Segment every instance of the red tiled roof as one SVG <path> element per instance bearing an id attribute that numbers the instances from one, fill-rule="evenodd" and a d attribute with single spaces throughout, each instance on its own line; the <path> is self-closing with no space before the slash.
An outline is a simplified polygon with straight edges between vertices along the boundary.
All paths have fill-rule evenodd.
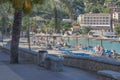
<path id="1" fill-rule="evenodd" d="M 80 26 L 74 26 L 71 28 L 80 28 Z"/>

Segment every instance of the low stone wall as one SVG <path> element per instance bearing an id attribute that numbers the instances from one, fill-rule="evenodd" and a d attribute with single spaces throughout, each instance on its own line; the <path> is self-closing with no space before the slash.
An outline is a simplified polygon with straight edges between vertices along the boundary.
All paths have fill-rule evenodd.
<path id="1" fill-rule="evenodd" d="M 59 72 L 63 71 L 63 59 L 57 57 L 52 55 L 51 55 L 47 56 L 47 58 L 45 60 L 45 68 L 46 68 L 53 71 Z"/>
<path id="2" fill-rule="evenodd" d="M 84 57 L 70 56 L 64 56 L 64 65 L 74 67 L 83 69 L 91 71 L 95 71 L 96 72 L 100 70 L 111 70 L 120 72 L 120 61 L 112 60 L 101 57 Z"/>
<path id="3" fill-rule="evenodd" d="M 41 50 L 41 52 L 40 50 L 37 56 L 38 60 L 38 64 L 37 62 L 38 66 L 39 66 L 43 67 L 52 71 L 54 71 L 58 72 L 63 71 L 63 59 L 58 57 L 59 56 L 48 54 L 49 53 L 45 50 Z"/>
<path id="4" fill-rule="evenodd" d="M 7 48 L 0 46 L 0 50 L 1 50 L 6 53 L 9 54 L 10 52 L 11 51 Z"/>
<path id="5" fill-rule="evenodd" d="M 28 49 L 20 48 L 19 49 L 19 57 L 23 58 L 29 62 L 32 63 L 37 64 L 37 52 L 33 51 L 29 51 Z M 4 52 L 8 54 L 10 54 L 10 49 L 9 48 L 0 46 L 0 49 Z"/>
<path id="6" fill-rule="evenodd" d="M 19 51 L 19 57 L 25 58 L 27 60 L 32 63 L 37 64 L 37 52 L 33 51 L 31 51 L 27 49 L 20 48 Z"/>
<path id="7" fill-rule="evenodd" d="M 27 49 L 21 48 L 19 48 L 19 57 L 23 58 L 24 59 L 28 61 L 26 62 L 37 64 L 40 66 L 45 67 L 47 69 L 54 71 L 63 71 L 63 59 L 61 58 L 59 58 L 55 55 L 54 55 L 47 54 L 47 56 L 39 55 L 44 53 L 38 53 L 34 51 L 31 51 Z M 10 54 L 10 49 L 5 47 L 0 47 L 0 49 L 4 52 L 8 54 Z M 43 57 L 45 57 L 45 61 L 43 63 Z"/>
<path id="8" fill-rule="evenodd" d="M 98 71 L 99 77 L 100 80 L 120 80 L 120 73 L 115 71 L 107 70 L 100 70 L 102 71 Z"/>

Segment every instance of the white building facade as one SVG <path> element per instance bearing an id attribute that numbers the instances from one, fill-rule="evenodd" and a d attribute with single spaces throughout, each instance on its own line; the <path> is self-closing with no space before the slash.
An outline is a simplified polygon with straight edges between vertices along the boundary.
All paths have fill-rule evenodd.
<path id="1" fill-rule="evenodd" d="M 114 28 L 120 25 L 120 12 L 114 12 L 112 16 L 113 20 L 112 25 L 114 30 Z"/>
<path id="2" fill-rule="evenodd" d="M 120 12 L 114 12 L 113 15 L 113 19 L 119 21 L 120 21 Z"/>
<path id="3" fill-rule="evenodd" d="M 87 14 L 83 14 L 79 15 L 78 19 L 79 25 L 80 23 L 81 28 L 86 27 L 90 27 L 94 30 L 102 30 L 100 29 L 109 30 L 110 32 L 111 28 L 111 15 L 108 13 L 89 13 Z"/>

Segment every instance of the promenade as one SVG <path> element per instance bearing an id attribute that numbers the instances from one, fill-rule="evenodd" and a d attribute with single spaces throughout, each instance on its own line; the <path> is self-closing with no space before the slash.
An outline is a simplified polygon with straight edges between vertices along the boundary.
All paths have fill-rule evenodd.
<path id="1" fill-rule="evenodd" d="M 89 72 L 88 72 L 78 69 L 66 67 L 64 67 L 64 71 L 62 72 L 53 72 L 45 69 L 34 64 L 27 63 L 26 64 L 25 59 L 20 59 L 20 63 L 18 64 L 9 64 L 10 58 L 9 60 L 9 55 L 6 54 L 0 51 L 0 80 L 99 80 L 96 75 Z"/>

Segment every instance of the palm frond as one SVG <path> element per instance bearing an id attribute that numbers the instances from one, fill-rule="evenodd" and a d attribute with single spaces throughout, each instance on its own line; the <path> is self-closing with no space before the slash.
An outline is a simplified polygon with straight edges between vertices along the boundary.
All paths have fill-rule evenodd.
<path id="1" fill-rule="evenodd" d="M 65 4 L 68 9 L 69 15 L 72 20 L 73 18 L 73 14 L 72 7 L 70 1 L 66 0 L 59 0 L 64 4 Z"/>
<path id="2" fill-rule="evenodd" d="M 12 1 L 10 0 L 0 0 L 0 4 L 5 3 L 9 1 Z"/>

